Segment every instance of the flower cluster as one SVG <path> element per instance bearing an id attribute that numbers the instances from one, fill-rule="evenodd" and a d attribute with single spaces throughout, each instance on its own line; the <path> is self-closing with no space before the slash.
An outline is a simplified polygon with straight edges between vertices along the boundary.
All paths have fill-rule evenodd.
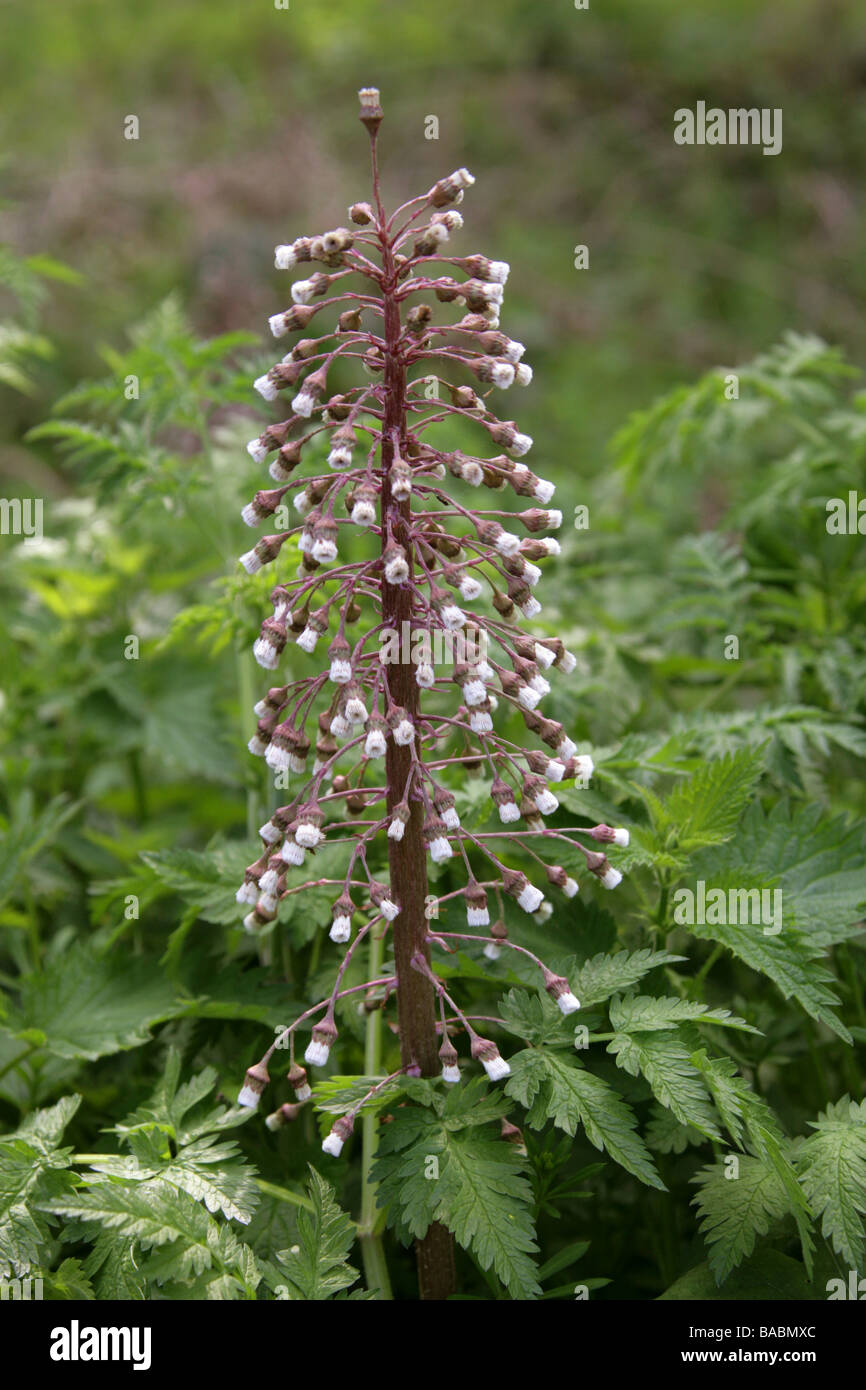
<path id="1" fill-rule="evenodd" d="M 294 1030 L 314 1019 L 306 1066 L 323 1067 L 337 1036 L 334 1013 L 346 967 L 359 941 L 373 929 L 395 934 L 396 973 L 360 986 L 380 1004 L 411 987 L 410 971 L 424 979 L 438 1002 L 441 1074 L 451 1084 L 460 1076 L 452 1034 L 465 1029 L 472 1055 L 494 1081 L 510 1070 L 493 1042 L 477 1035 L 430 966 L 430 949 L 458 939 L 482 942 L 490 959 L 509 946 L 536 962 L 548 993 L 565 1015 L 580 1007 L 567 982 L 507 936 L 504 900 L 542 921 L 554 910 L 544 891 L 501 858 L 533 837 L 564 840 L 581 851 L 587 871 L 611 890 L 622 878 L 605 854 L 587 847 L 573 832 L 544 824 L 560 805 L 552 787 L 571 778 L 586 782 L 594 768 L 560 723 L 540 712 L 553 675 L 573 672 L 577 661 L 557 637 L 534 637 L 519 625 L 542 610 L 536 594 L 544 559 L 557 555 L 562 512 L 549 507 L 555 488 L 525 463 L 534 441 L 496 411 L 498 395 L 533 380 L 523 346 L 499 327 L 509 266 L 479 254 L 455 255 L 450 244 L 464 223 L 458 208 L 475 179 L 462 167 L 387 217 L 379 195 L 375 137 L 382 114 L 376 90 L 361 92 L 361 118 L 373 138 L 373 201 L 351 205 L 346 226 L 276 247 L 276 267 L 303 272 L 291 287 L 291 306 L 270 317 L 272 335 L 294 345 L 254 386 L 267 401 L 290 401 L 288 414 L 247 445 L 253 460 L 267 464 L 276 487 L 259 491 L 241 515 L 250 527 L 279 523 L 240 559 L 249 574 L 276 563 L 284 548 L 298 547 L 297 569 L 276 580 L 253 653 L 264 670 L 276 672 L 288 646 L 322 659 L 317 673 L 270 688 L 254 709 L 258 721 L 249 745 L 285 786 L 294 774 L 302 788 L 261 827 L 262 853 L 247 869 L 237 895 L 248 931 L 257 932 L 275 919 L 280 898 L 310 886 L 303 873 L 321 845 L 349 838 L 346 877 L 335 883 L 330 938 L 345 950 L 331 996 L 292 1024 L 290 1081 L 299 1105 L 311 1095 L 305 1069 L 294 1061 Z M 401 854 L 438 865 L 458 856 L 466 875 L 461 889 L 433 898 L 422 861 L 424 934 L 402 961 L 396 948 L 407 912 L 420 912 L 393 883 Z M 486 775 L 502 831 L 484 834 L 463 828 L 447 778 L 469 771 Z M 470 425 L 481 443 L 478 454 L 435 447 L 436 425 Z M 506 740 L 493 726 L 497 709 L 517 712 L 525 725 L 528 748 Z M 247 1075 L 239 1103 L 254 1106 L 264 1089 L 271 1050 Z M 368 867 L 368 851 L 380 836 L 387 845 L 392 882 L 378 881 Z M 468 933 L 433 931 L 440 909 L 462 903 Z M 546 887 L 572 898 L 579 881 L 556 864 L 546 866 Z M 626 846 L 629 832 L 601 825 L 582 833 L 601 845 Z M 488 508 L 464 505 L 449 479 L 491 495 Z M 338 1154 L 352 1127 L 352 1115 L 340 1118 L 323 1147 Z M 371 555 L 358 560 L 349 541 L 360 530 L 377 539 Z M 352 359 L 362 370 L 363 384 L 334 389 Z M 433 305 L 456 309 L 456 321 L 437 324 Z M 267 1121 L 274 1127 L 293 1117 L 294 1105 L 285 1105 Z M 435 649 L 445 641 L 452 660 L 438 671 Z M 419 1070 L 419 1060 L 404 1049 L 403 1071 Z M 365 610 L 371 619 L 353 632 Z"/>

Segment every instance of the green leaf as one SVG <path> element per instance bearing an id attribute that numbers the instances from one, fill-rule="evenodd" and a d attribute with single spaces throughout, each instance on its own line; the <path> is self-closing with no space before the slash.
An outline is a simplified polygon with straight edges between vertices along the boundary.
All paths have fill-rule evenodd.
<path id="1" fill-rule="evenodd" d="M 673 829 L 679 850 L 689 853 L 704 846 L 721 844 L 732 836 L 740 816 L 751 799 L 754 788 L 762 773 L 764 760 L 762 749 L 745 748 L 724 758 L 705 763 L 694 775 L 674 788 L 664 804 L 662 824 L 656 826 L 660 830 Z"/>
<path id="2" fill-rule="evenodd" d="M 65 1171 L 70 1165 L 71 1150 L 58 1147 L 64 1130 L 80 1105 L 80 1096 L 65 1097 L 50 1108 L 33 1112 L 15 1132 L 0 1138 L 0 1276 L 19 1277 L 40 1263 L 41 1250 L 49 1237 L 48 1225 L 35 1208 L 37 1204 L 71 1189 L 73 1176 Z"/>
<path id="3" fill-rule="evenodd" d="M 798 1150 L 795 1160 L 805 1194 L 816 1217 L 822 1217 L 822 1234 L 832 1242 L 833 1247 L 855 1270 L 861 1267 L 866 1249 L 866 1229 L 863 1218 L 866 1213 L 866 1100 L 859 1103 L 846 1098 L 828 1106 L 810 1126 L 816 1132 L 805 1140 Z"/>
<path id="4" fill-rule="evenodd" d="M 297 1218 L 298 1243 L 292 1249 L 281 1251 L 276 1257 L 286 1272 L 285 1282 L 289 1298 L 304 1301 L 324 1301 L 353 1285 L 359 1277 L 357 1270 L 347 1263 L 346 1258 L 355 1240 L 356 1234 L 354 1224 L 335 1202 L 333 1189 L 310 1165 L 310 1179 L 306 1187 L 314 1207 L 313 1212 L 301 1211 Z"/>
<path id="5" fill-rule="evenodd" d="M 631 1035 L 617 1032 L 608 1046 L 608 1051 L 616 1056 L 617 1064 L 633 1076 L 643 1074 L 657 1099 L 684 1124 L 692 1126 L 707 1137 L 717 1140 L 720 1136 L 701 1074 L 691 1061 L 689 1051 L 677 1034 L 668 1032 Z"/>
<path id="6" fill-rule="evenodd" d="M 799 1262 L 773 1249 L 764 1249 L 740 1266 L 719 1289 L 709 1262 L 696 1266 L 678 1279 L 660 1296 L 659 1301 L 752 1301 L 785 1303 L 820 1299 L 825 1296 L 808 1282 L 805 1270 Z"/>
<path id="7" fill-rule="evenodd" d="M 732 1270 L 753 1252 L 757 1238 L 766 1235 L 773 1223 L 792 1212 L 790 1197 L 775 1168 L 764 1160 L 747 1156 L 737 1156 L 735 1169 L 732 1163 L 708 1165 L 692 1179 L 701 1189 L 694 1202 L 700 1214 L 700 1228 L 710 1247 L 709 1264 L 719 1284 Z M 736 1170 L 737 1177 L 727 1176 Z"/>
<path id="8" fill-rule="evenodd" d="M 507 1108 L 507 1098 L 495 1092 L 484 1094 L 485 1081 L 478 1079 L 445 1104 L 449 1114 L 441 1116 L 431 1109 L 398 1108 L 381 1135 L 372 1179 L 379 1184 L 377 1199 L 380 1205 L 389 1207 L 389 1223 L 396 1225 L 404 1238 L 423 1236 L 433 1221 L 440 1221 L 451 1230 L 460 1245 L 472 1252 L 483 1270 L 492 1268 L 515 1298 L 536 1298 L 541 1294 L 531 1256 L 536 1250 L 531 1209 L 531 1189 L 523 1173 L 523 1160 L 487 1121 Z M 485 1122 L 478 1123 L 479 1108 Z"/>
<path id="9" fill-rule="evenodd" d="M 102 956 L 91 945 L 75 944 L 45 967 L 42 973 L 24 977 L 19 1005 L 10 1011 L 6 1029 L 61 1057 L 92 1060 L 146 1043 L 153 1025 L 181 1014 L 184 1007 L 172 987 L 151 963 L 115 952 Z"/>
<path id="10" fill-rule="evenodd" d="M 686 958 L 666 952 L 643 949 L 632 952 L 621 950 L 613 954 L 599 953 L 581 965 L 569 976 L 572 988 L 584 1008 L 602 1002 L 616 992 L 629 988 L 658 966 L 680 962 Z"/>
<path id="11" fill-rule="evenodd" d="M 682 1022 L 694 1021 L 719 1025 L 758 1034 L 758 1030 L 724 1009 L 712 1009 L 704 1004 L 676 997 L 662 997 L 629 995 L 612 999 L 609 1010 L 612 1027 L 618 1032 L 626 1033 L 669 1030 Z"/>
<path id="12" fill-rule="evenodd" d="M 606 1150 L 615 1161 L 647 1185 L 665 1190 L 642 1138 L 636 1132 L 636 1118 L 626 1102 L 602 1079 L 589 1071 L 572 1055 L 548 1048 L 530 1048 L 510 1058 L 512 1074 L 505 1086 L 507 1093 L 519 1101 L 528 1111 L 527 1122 L 537 1128 L 549 1120 L 570 1135 L 575 1135 L 578 1125 L 583 1126 L 587 1138 L 597 1149 Z"/>
<path id="13" fill-rule="evenodd" d="M 816 946 L 826 947 L 849 937 L 859 926 L 866 911 L 866 870 L 862 850 L 862 824 L 840 817 L 830 819 L 819 805 L 807 805 L 792 809 L 780 801 L 767 815 L 757 802 L 745 815 L 737 839 L 693 866 L 696 874 L 714 882 L 732 883 L 742 887 L 774 885 L 780 889 L 784 924 L 791 923 Z"/>
<path id="14" fill-rule="evenodd" d="M 187 1084 L 179 1087 L 179 1054 L 171 1051 L 165 1075 L 152 1098 L 114 1131 L 133 1152 L 128 1156 L 108 1155 L 90 1164 L 94 1171 L 132 1183 L 160 1179 L 177 1187 L 204 1204 L 207 1211 L 247 1224 L 258 1202 L 254 1168 L 242 1161 L 238 1144 L 222 1139 L 228 1127 L 248 1121 L 250 1112 L 228 1112 L 223 1105 L 201 1109 L 216 1084 L 216 1073 L 207 1067 Z"/>

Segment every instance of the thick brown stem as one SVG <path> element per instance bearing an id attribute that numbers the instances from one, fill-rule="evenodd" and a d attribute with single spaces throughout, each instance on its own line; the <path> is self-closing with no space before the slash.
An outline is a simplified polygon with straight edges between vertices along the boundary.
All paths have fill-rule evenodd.
<path id="1" fill-rule="evenodd" d="M 412 956 L 419 952 L 429 961 L 426 916 L 427 877 L 422 805 L 416 788 L 409 798 L 410 816 L 401 841 L 388 840 L 391 891 L 401 910 L 392 927 L 397 981 L 398 1022 L 403 1066 L 418 1065 L 423 1076 L 435 1076 L 439 1069 L 434 992 L 430 980 L 411 967 Z M 388 544 L 388 528 L 393 539 L 405 547 L 412 577 L 409 499 L 399 502 L 391 497 L 389 475 L 395 439 L 405 446 L 405 369 L 399 357 L 398 344 L 401 327 L 398 302 L 394 299 L 395 271 L 390 245 L 383 243 L 385 337 L 386 343 L 384 380 L 385 392 L 381 461 L 382 471 L 382 549 Z M 453 1239 L 445 1227 L 436 1222 L 416 1244 L 420 1299 L 443 1300 L 456 1290 Z M 412 766 L 413 750 L 388 740 L 386 757 L 387 810 L 391 811 L 402 800 Z M 403 706 L 414 721 L 419 709 L 419 691 L 411 662 L 388 667 L 388 686 L 393 703 Z M 383 623 L 401 635 L 411 618 L 412 588 L 383 583 Z"/>

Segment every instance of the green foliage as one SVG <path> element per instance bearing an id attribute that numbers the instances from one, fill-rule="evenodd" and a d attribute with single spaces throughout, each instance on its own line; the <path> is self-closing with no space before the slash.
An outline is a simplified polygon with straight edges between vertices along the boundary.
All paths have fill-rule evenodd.
<path id="1" fill-rule="evenodd" d="M 379 1202 L 391 1204 L 389 1217 L 404 1239 L 424 1235 L 433 1221 L 441 1221 L 472 1254 L 483 1271 L 492 1270 L 514 1298 L 534 1298 L 540 1291 L 532 1256 L 536 1251 L 530 1208 L 531 1193 L 523 1165 L 512 1146 L 500 1139 L 494 1123 L 508 1107 L 499 1094 L 486 1091 L 485 1083 L 480 1079 L 450 1091 L 444 1099 L 433 1088 L 413 1092 L 422 1103 L 418 1108 L 398 1109 L 381 1137 L 374 1175 L 379 1184 Z"/>
<path id="2" fill-rule="evenodd" d="M 353 1224 L 336 1203 L 332 1187 L 311 1166 L 308 1190 L 313 1206 L 313 1213 L 301 1212 L 298 1219 L 298 1243 L 296 1247 L 278 1253 L 276 1258 L 285 1273 L 285 1291 L 289 1299 L 308 1301 L 323 1301 L 351 1287 L 358 1278 L 358 1272 L 345 1260 L 356 1238 Z"/>

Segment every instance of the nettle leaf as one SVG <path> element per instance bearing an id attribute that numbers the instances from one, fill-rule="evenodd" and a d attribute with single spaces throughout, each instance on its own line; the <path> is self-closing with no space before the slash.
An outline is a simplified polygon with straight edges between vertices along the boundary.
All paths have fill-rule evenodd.
<path id="1" fill-rule="evenodd" d="M 636 1035 L 617 1032 L 606 1049 L 616 1057 L 617 1064 L 633 1076 L 643 1075 L 658 1100 L 684 1124 L 692 1126 L 707 1137 L 716 1140 L 721 1137 L 701 1074 L 691 1061 L 689 1050 L 677 1032 L 656 1032 Z"/>
<path id="2" fill-rule="evenodd" d="M 862 851 L 862 825 L 842 817 L 830 819 L 819 805 L 805 805 L 792 810 L 784 803 L 777 803 L 767 815 L 757 802 L 745 813 L 737 839 L 708 857 L 694 861 L 695 872 L 714 882 L 723 880 L 744 887 L 774 884 L 781 892 L 783 922 L 792 918 L 797 928 L 817 946 L 828 947 L 863 929 L 859 924 L 866 913 L 866 871 Z"/>
<path id="3" fill-rule="evenodd" d="M 648 1185 L 665 1190 L 644 1142 L 636 1131 L 637 1120 L 627 1103 L 602 1079 L 586 1069 L 575 1056 L 556 1050 L 541 1047 L 528 1049 L 510 1058 L 512 1074 L 506 1084 L 506 1092 L 527 1109 L 527 1123 L 539 1129 L 549 1120 L 572 1136 L 582 1124 L 587 1139 L 597 1148 L 605 1151 L 621 1166 Z"/>
<path id="4" fill-rule="evenodd" d="M 713 1164 L 702 1169 L 692 1180 L 701 1187 L 694 1203 L 700 1214 L 701 1231 L 710 1248 L 709 1263 L 717 1282 L 721 1283 L 731 1271 L 753 1252 L 757 1238 L 766 1235 L 772 1224 L 792 1212 L 790 1196 L 773 1166 L 758 1157 L 742 1156 L 737 1158 L 737 1176 L 727 1176 L 735 1171 L 731 1165 Z"/>
<path id="5" fill-rule="evenodd" d="M 631 952 L 622 949 L 614 954 L 601 953 L 584 962 L 569 976 L 572 988 L 584 1007 L 605 1001 L 614 993 L 629 988 L 658 966 L 679 963 L 687 958 L 664 951 L 642 950 Z"/>
<path id="6" fill-rule="evenodd" d="M 753 969 L 773 980 L 785 998 L 794 997 L 810 1016 L 824 1023 L 846 1042 L 851 1042 L 851 1036 L 846 1026 L 833 1011 L 840 1002 L 828 986 L 836 977 L 821 962 L 822 950 L 790 926 L 777 935 L 765 934 L 760 926 L 725 923 L 689 923 L 689 929 L 695 936 L 720 943 Z"/>
<path id="7" fill-rule="evenodd" d="M 750 801 L 754 788 L 762 773 L 764 761 L 763 749 L 744 748 L 726 757 L 705 763 L 691 777 L 677 785 L 669 795 L 660 813 L 657 808 L 651 807 L 658 832 L 674 832 L 677 847 L 683 852 L 690 853 L 705 846 L 721 844 L 732 836 L 740 816 Z"/>
<path id="8" fill-rule="evenodd" d="M 297 1246 L 277 1254 L 276 1259 L 285 1271 L 285 1286 L 288 1297 L 293 1300 L 310 1301 L 324 1301 L 353 1285 L 359 1277 L 358 1271 L 347 1263 L 346 1258 L 356 1238 L 355 1225 L 335 1201 L 333 1189 L 311 1165 L 307 1190 L 313 1205 L 313 1212 L 300 1211 L 297 1218 Z"/>
<path id="9" fill-rule="evenodd" d="M 834 1249 L 854 1268 L 860 1268 L 866 1249 L 866 1102 L 857 1103 L 847 1097 L 828 1106 L 810 1126 L 816 1131 L 801 1144 L 795 1160 L 805 1194 L 816 1217 L 822 1217 L 822 1234 L 831 1241 Z"/>
<path id="10" fill-rule="evenodd" d="M 42 972 L 24 977 L 18 1006 L 11 1010 L 4 1026 L 10 1032 L 61 1057 L 91 1060 L 139 1046 L 149 1040 L 152 1026 L 183 1013 L 184 1007 L 173 987 L 150 962 L 118 954 L 101 955 L 89 944 L 75 944 L 45 966 Z"/>
<path id="11" fill-rule="evenodd" d="M 676 997 L 630 996 L 612 998 L 609 1009 L 611 1024 L 617 1032 L 667 1031 L 683 1022 L 695 1021 L 733 1028 L 753 1033 L 760 1031 L 724 1009 L 713 1009 L 701 1003 Z"/>
<path id="12" fill-rule="evenodd" d="M 404 1239 L 423 1236 L 433 1221 L 443 1222 L 463 1247 L 471 1251 L 483 1270 L 492 1268 L 514 1297 L 533 1299 L 541 1294 L 532 1255 L 537 1251 L 531 1207 L 531 1188 L 524 1174 L 524 1161 L 488 1121 L 508 1110 L 508 1098 L 496 1092 L 483 1093 L 486 1083 L 481 1078 L 447 1099 L 444 1116 L 431 1109 L 398 1108 L 381 1135 L 372 1179 L 379 1184 L 378 1204 L 389 1207 L 389 1223 L 395 1225 Z"/>
<path id="13" fill-rule="evenodd" d="M 75 1178 L 67 1170 L 70 1164 L 72 1150 L 59 1148 L 64 1129 L 80 1106 L 80 1096 L 65 1097 L 52 1107 L 33 1112 L 14 1133 L 0 1137 L 0 1275 L 16 1277 L 27 1274 L 32 1267 L 40 1264 L 41 1251 L 50 1234 L 48 1224 L 37 1209 L 38 1204 L 72 1189 Z"/>

